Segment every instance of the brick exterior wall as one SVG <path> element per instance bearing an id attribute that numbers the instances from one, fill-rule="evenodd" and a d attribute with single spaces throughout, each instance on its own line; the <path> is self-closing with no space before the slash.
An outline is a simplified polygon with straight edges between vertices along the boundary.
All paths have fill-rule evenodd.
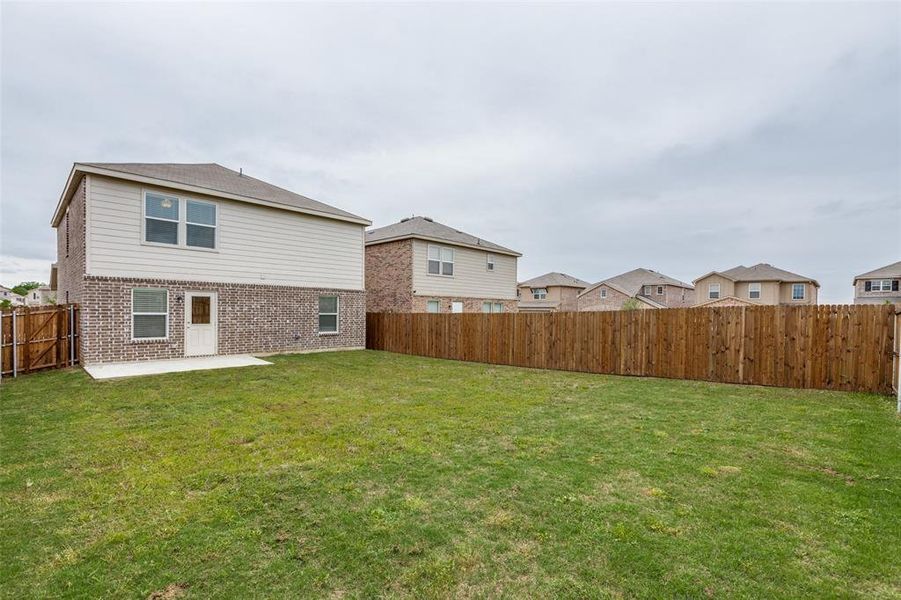
<path id="1" fill-rule="evenodd" d="M 84 177 L 78 186 L 57 229 L 57 282 L 56 299 L 58 303 L 81 302 L 85 270 L 86 208 L 85 194 L 87 177 Z"/>
<path id="2" fill-rule="evenodd" d="M 439 312 L 444 313 L 452 313 L 452 301 L 463 301 L 463 313 L 482 312 L 482 302 L 489 301 L 495 303 L 500 302 L 503 306 L 503 312 L 518 312 L 518 304 L 517 300 L 503 300 L 484 298 L 470 298 L 450 297 L 428 296 L 419 296 L 417 295 L 412 297 L 412 312 L 427 312 L 427 303 L 431 300 L 438 300 L 440 304 Z"/>
<path id="3" fill-rule="evenodd" d="M 410 239 L 367 246 L 365 250 L 365 274 L 367 297 L 366 312 L 411 312 L 413 308 L 412 279 L 413 243 Z"/>
<path id="4" fill-rule="evenodd" d="M 306 351 L 365 347 L 365 292 L 261 285 L 85 277 L 81 303 L 82 325 L 82 355 L 84 364 L 184 357 L 185 291 L 218 291 L 218 354 Z M 162 341 L 131 341 L 131 290 L 136 287 L 159 287 L 169 290 L 169 338 Z M 339 334 L 323 335 L 318 334 L 318 299 L 320 294 L 338 295 L 339 299 Z"/>

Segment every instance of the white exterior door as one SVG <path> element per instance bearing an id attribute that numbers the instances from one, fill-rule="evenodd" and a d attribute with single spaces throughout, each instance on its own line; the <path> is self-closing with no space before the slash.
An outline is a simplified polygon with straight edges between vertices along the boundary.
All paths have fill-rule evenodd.
<path id="1" fill-rule="evenodd" d="M 186 292 L 185 297 L 185 356 L 216 355 L 218 348 L 218 325 L 217 292 Z"/>
<path id="2" fill-rule="evenodd" d="M 452 313 L 462 313 L 463 311 L 463 302 L 459 301 L 453 301 L 452 304 Z"/>

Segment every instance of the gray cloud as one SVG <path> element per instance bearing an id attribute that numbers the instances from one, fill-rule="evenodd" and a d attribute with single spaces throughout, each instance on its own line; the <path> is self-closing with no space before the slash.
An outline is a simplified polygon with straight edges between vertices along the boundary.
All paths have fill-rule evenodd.
<path id="1" fill-rule="evenodd" d="M 2 278 L 7 281 L 39 275 L 54 257 L 55 243 L 48 221 L 73 160 L 218 162 L 369 217 L 379 226 L 410 214 L 425 214 L 522 251 L 521 278 L 559 269 L 592 281 L 642 265 L 688 280 L 711 270 L 764 261 L 819 278 L 824 301 L 849 301 L 851 276 L 901 258 L 901 67 L 897 4 L 477 5 L 136 4 L 118 5 L 4 3 L 2 23 Z"/>

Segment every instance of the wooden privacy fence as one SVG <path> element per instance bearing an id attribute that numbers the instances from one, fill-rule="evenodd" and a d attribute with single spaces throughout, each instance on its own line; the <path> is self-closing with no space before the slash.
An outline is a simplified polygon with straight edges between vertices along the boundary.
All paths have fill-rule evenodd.
<path id="1" fill-rule="evenodd" d="M 0 371 L 3 377 L 14 376 L 39 370 L 71 366 L 79 362 L 78 326 L 78 306 L 73 304 L 32 307 L 17 307 L 13 309 L 3 310 L 0 314 Z"/>
<path id="2" fill-rule="evenodd" d="M 367 318 L 367 348 L 433 357 L 528 367 L 624 375 L 648 376 L 789 387 L 891 393 L 894 373 L 895 311 L 892 305 L 822 305 L 799 307 L 776 306 L 726 307 L 568 313 L 444 314 L 368 313 Z"/>

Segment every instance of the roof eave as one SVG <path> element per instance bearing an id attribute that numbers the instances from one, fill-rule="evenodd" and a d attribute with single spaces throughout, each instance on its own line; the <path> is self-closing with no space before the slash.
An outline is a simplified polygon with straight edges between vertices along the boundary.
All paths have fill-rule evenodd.
<path id="1" fill-rule="evenodd" d="M 491 253 L 500 254 L 521 258 L 522 254 L 513 250 L 493 248 L 454 241 L 417 234 L 403 234 L 401 235 L 393 236 L 376 240 L 367 240 L 364 245 L 368 246 L 408 239 L 416 239 L 479 250 Z"/>
<path id="2" fill-rule="evenodd" d="M 338 215 L 312 209 L 307 209 L 237 194 L 233 194 L 213 189 L 140 175 L 101 168 L 80 163 L 74 163 L 65 187 L 51 221 L 53 227 L 58 226 L 75 188 L 84 174 L 93 174 L 140 183 L 152 185 L 227 199 L 319 217 L 353 223 L 365 226 L 371 225 L 371 221 L 354 215 L 350 216 Z"/>

